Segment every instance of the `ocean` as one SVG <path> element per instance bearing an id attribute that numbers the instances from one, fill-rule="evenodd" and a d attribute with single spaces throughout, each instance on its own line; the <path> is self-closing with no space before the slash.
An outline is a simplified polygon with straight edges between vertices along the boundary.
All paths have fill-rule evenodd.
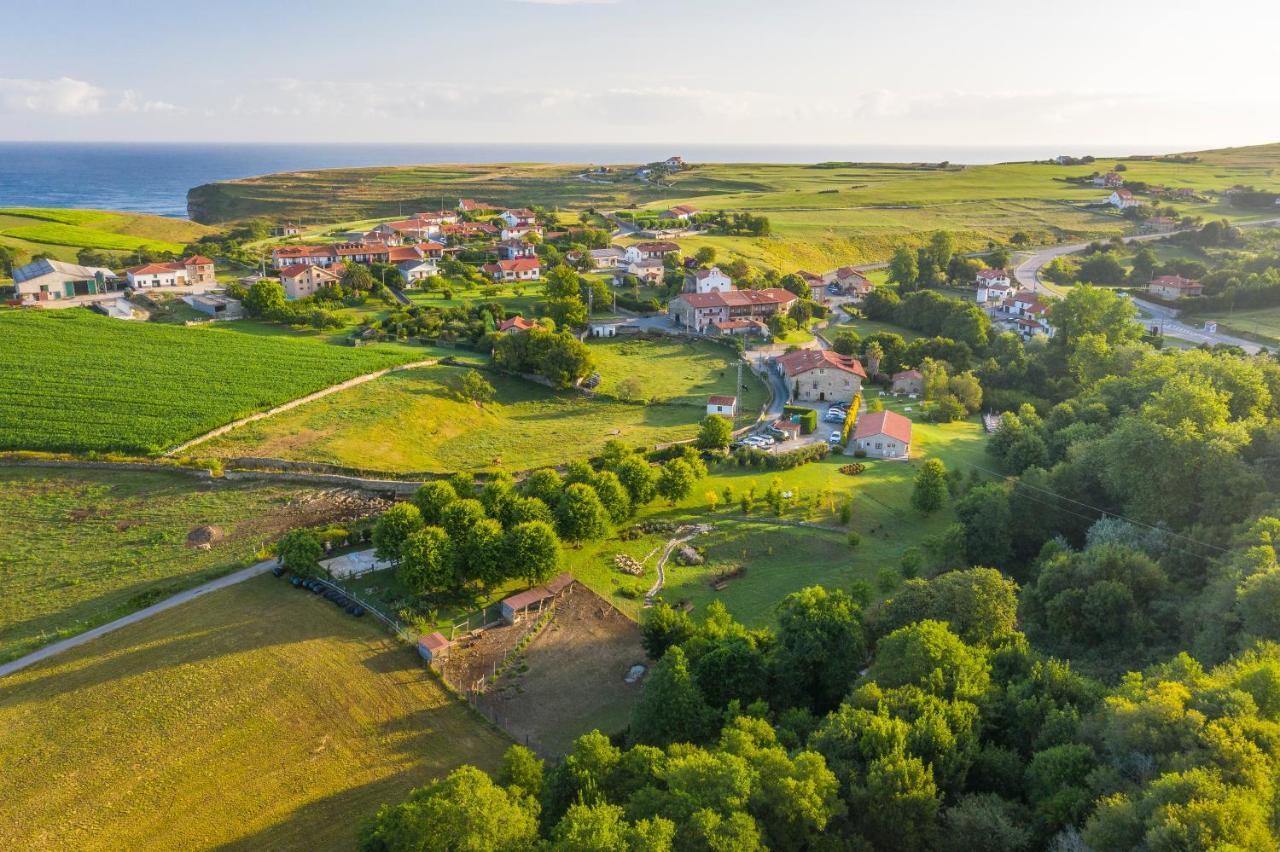
<path id="1" fill-rule="evenodd" d="M 584 144 L 274 144 L 56 143 L 0 142 L 0 206 L 96 208 L 185 217 L 187 189 L 208 182 L 284 171 L 344 167 L 448 163 L 536 162 L 610 164 L 643 163 L 680 155 L 692 162 L 758 162 L 801 163 L 825 161 L 990 163 L 1048 158 L 1063 152 L 1049 147 L 1009 146 L 776 145 Z"/>

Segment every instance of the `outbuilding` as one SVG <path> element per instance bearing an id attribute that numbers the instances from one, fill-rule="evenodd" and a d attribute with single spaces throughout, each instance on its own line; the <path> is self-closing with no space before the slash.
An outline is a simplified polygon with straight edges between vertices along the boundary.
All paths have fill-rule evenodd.
<path id="1" fill-rule="evenodd" d="M 923 393 L 923 375 L 919 370 L 909 369 L 893 374 L 891 390 L 896 394 L 903 393 L 919 395 Z"/>
<path id="2" fill-rule="evenodd" d="M 706 409 L 707 414 L 713 414 L 725 416 L 731 419 L 735 417 L 737 412 L 737 400 L 735 396 L 727 395 L 713 395 L 708 397 Z"/>
<path id="3" fill-rule="evenodd" d="M 445 658 L 452 643 L 439 632 L 434 632 L 430 634 L 420 637 L 418 641 L 418 650 L 421 657 L 429 663 L 435 662 Z"/>

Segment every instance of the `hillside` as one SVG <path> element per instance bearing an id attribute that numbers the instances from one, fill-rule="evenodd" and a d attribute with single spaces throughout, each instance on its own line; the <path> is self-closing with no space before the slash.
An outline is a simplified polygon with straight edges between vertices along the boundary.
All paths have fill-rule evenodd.
<path id="1" fill-rule="evenodd" d="M 145 249 L 155 251 L 177 253 L 186 245 L 216 229 L 186 220 L 135 213 L 72 209 L 4 208 L 0 210 L 0 245 L 14 249 L 18 263 L 26 263 L 34 254 L 47 254 L 61 260 L 74 261 L 79 250 L 83 248 L 122 253 Z"/>
<path id="2" fill-rule="evenodd" d="M 977 166 L 906 164 L 696 164 L 671 178 L 669 187 L 642 183 L 625 166 L 608 175 L 581 175 L 586 167 L 561 165 L 446 165 L 327 170 L 270 175 L 195 187 L 188 195 L 192 218 L 213 223 L 259 216 L 320 224 L 452 206 L 458 197 L 473 197 L 501 205 L 537 205 L 560 209 L 640 207 L 659 209 L 686 202 L 704 210 L 745 211 L 767 215 L 774 231 L 769 237 L 704 237 L 681 240 L 687 252 L 704 244 L 785 270 L 884 260 L 896 243 L 919 243 L 938 228 L 953 231 L 962 250 L 982 249 L 989 241 L 1004 242 L 1020 230 L 1039 243 L 1119 234 L 1128 224 L 1113 212 L 1085 208 L 1105 198 L 1105 190 L 1066 182 L 1123 164 L 1125 179 L 1213 193 L 1241 184 L 1280 191 L 1280 144 L 1193 153 L 1177 159 L 1101 158 L 1089 165 L 1061 166 L 1044 163 L 1011 163 Z M 1248 213 L 1214 199 L 1178 202 L 1179 213 L 1209 217 L 1237 217 Z"/>

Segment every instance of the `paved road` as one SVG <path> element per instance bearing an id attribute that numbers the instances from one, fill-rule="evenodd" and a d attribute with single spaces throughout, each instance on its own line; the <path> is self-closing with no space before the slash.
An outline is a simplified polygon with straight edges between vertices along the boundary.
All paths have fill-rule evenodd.
<path id="1" fill-rule="evenodd" d="M 91 641 L 126 626 L 137 622 L 216 590 L 237 584 L 267 572 L 277 563 L 272 558 L 178 594 L 116 620 L 52 644 L 0 666 L 0 677 L 6 676 L 41 661 Z"/>
<path id="2" fill-rule="evenodd" d="M 1177 320 L 1178 310 L 1136 298 L 1132 301 L 1144 315 L 1154 321 L 1166 334 L 1195 343 L 1222 344 L 1238 346 L 1250 353 L 1256 353 L 1262 349 L 1258 344 L 1223 333 L 1209 333 Z M 1041 270 L 1055 258 L 1081 251 L 1087 248 L 1090 243 L 1075 243 L 1040 249 L 1027 256 L 1015 269 L 1015 279 L 1024 286 L 1031 287 L 1034 291 L 1051 295 L 1061 294 L 1041 278 Z M 1141 242 L 1162 239 L 1173 234 L 1147 234 L 1123 238 L 1125 242 Z M 1262 227 L 1280 224 L 1280 218 L 1254 222 L 1241 223 L 1239 227 Z"/>

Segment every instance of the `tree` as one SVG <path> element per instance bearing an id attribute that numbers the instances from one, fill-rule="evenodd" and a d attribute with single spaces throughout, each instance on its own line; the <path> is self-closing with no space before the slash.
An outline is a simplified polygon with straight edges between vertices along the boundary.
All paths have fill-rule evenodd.
<path id="1" fill-rule="evenodd" d="M 510 574 L 505 563 L 504 534 L 501 525 L 494 519 L 484 517 L 479 519 L 464 532 L 453 539 L 455 568 L 463 582 L 477 581 L 486 587 L 491 587 L 507 579 Z"/>
<path id="2" fill-rule="evenodd" d="M 617 464 L 615 471 L 630 496 L 632 505 L 636 508 L 648 504 L 656 495 L 657 471 L 640 455 L 632 455 Z"/>
<path id="3" fill-rule="evenodd" d="M 505 535 L 504 552 L 509 572 L 517 572 L 530 586 L 545 582 L 559 572 L 563 560 L 560 541 L 551 525 L 542 521 L 529 521 L 512 526 Z"/>
<path id="4" fill-rule="evenodd" d="M 482 407 L 485 403 L 492 402 L 496 397 L 496 391 L 491 383 L 476 370 L 466 369 L 451 378 L 448 383 L 451 392 L 458 400 L 474 402 Z"/>
<path id="5" fill-rule="evenodd" d="M 345 291 L 351 293 L 366 293 L 372 290 L 376 283 L 368 267 L 357 263 L 346 263 L 341 276 L 340 284 Z"/>
<path id="6" fill-rule="evenodd" d="M 525 746 L 514 744 L 504 752 L 497 782 L 513 793 L 518 789 L 520 794 L 537 799 L 542 793 L 545 763 Z"/>
<path id="7" fill-rule="evenodd" d="M 886 690 L 903 686 L 915 686 L 947 699 L 975 700 L 984 694 L 990 682 L 989 665 L 981 651 L 967 645 L 942 622 L 934 620 L 924 620 L 901 627 L 880 640 L 867 677 Z"/>
<path id="8" fill-rule="evenodd" d="M 656 490 L 658 494 L 668 500 L 669 504 L 673 506 L 690 494 L 697 478 L 692 467 L 683 459 L 677 458 L 668 461 L 661 468 L 656 484 Z"/>
<path id="9" fill-rule="evenodd" d="M 940 795 L 931 770 L 919 758 L 898 752 L 876 759 L 869 765 L 865 781 L 853 787 L 852 798 L 858 826 L 873 848 L 880 850 L 916 850 L 933 848 L 936 831 L 936 817 L 941 806 Z"/>
<path id="10" fill-rule="evenodd" d="M 701 422 L 700 430 L 696 444 L 701 449 L 720 449 L 728 446 L 732 439 L 732 421 L 727 417 L 716 414 L 708 414 Z"/>
<path id="11" fill-rule="evenodd" d="M 1154 276 L 1158 259 L 1150 247 L 1144 246 L 1135 255 L 1128 277 L 1129 282 L 1134 285 L 1144 287 L 1150 283 Z"/>
<path id="12" fill-rule="evenodd" d="M 250 317 L 271 319 L 280 314 L 285 308 L 286 303 L 284 290 L 280 282 L 274 279 L 263 278 L 254 282 L 249 288 L 243 301 L 244 312 Z"/>
<path id="13" fill-rule="evenodd" d="M 699 742 L 712 733 L 713 714 L 691 676 L 685 654 L 679 646 L 673 646 L 664 654 L 645 683 L 642 696 L 633 713 L 630 729 L 630 736 L 633 742 L 664 747 L 676 742 Z"/>
<path id="14" fill-rule="evenodd" d="M 1023 810 L 1013 803 L 994 794 L 977 794 L 963 797 L 943 813 L 943 829 L 940 836 L 943 852 L 1026 852 L 1032 848 L 1032 832 L 1027 826 L 1029 819 Z"/>
<path id="15" fill-rule="evenodd" d="M 610 519 L 615 524 L 620 524 L 632 515 L 632 506 L 629 494 L 614 471 L 604 470 L 592 474 L 589 483 L 596 492 Z"/>
<path id="16" fill-rule="evenodd" d="M 1004 269 L 1008 267 L 1011 262 L 1012 257 L 1010 252 L 1007 248 L 999 247 L 990 252 L 987 256 L 987 260 L 991 267 L 997 269 Z"/>
<path id="17" fill-rule="evenodd" d="M 915 477 L 911 503 L 914 508 L 922 514 L 928 515 L 942 507 L 947 497 L 947 475 L 944 463 L 940 459 L 930 458 L 925 461 Z"/>
<path id="18" fill-rule="evenodd" d="M 552 843 L 548 848 L 557 852 L 617 852 L 625 850 L 642 850 L 646 852 L 665 852 L 670 849 L 677 828 L 671 820 L 661 817 L 640 820 L 633 824 L 626 821 L 624 809 L 620 806 L 600 802 L 592 804 L 576 803 L 570 806 L 562 819 L 556 824 Z"/>
<path id="19" fill-rule="evenodd" d="M 566 486 L 558 502 L 555 512 L 559 534 L 567 541 L 579 542 L 602 537 L 607 531 L 609 526 L 607 513 L 594 489 L 589 485 L 582 483 L 575 483 Z"/>
<path id="20" fill-rule="evenodd" d="M 409 535 L 423 526 L 423 519 L 420 511 L 414 503 L 402 502 L 392 506 L 380 516 L 373 529 L 372 540 L 377 558 L 395 563 L 399 563 L 401 556 L 401 548 Z"/>
<path id="21" fill-rule="evenodd" d="M 887 279 L 890 283 L 898 285 L 904 291 L 914 288 L 919 272 L 915 254 L 909 249 L 904 246 L 900 246 L 895 249 L 889 262 Z"/>
<path id="22" fill-rule="evenodd" d="M 400 562 L 397 569 L 397 577 L 404 586 L 415 594 L 421 596 L 455 588 L 457 584 L 457 577 L 453 569 L 453 558 L 452 545 L 446 532 L 438 526 L 425 526 L 410 533 L 400 548 Z"/>
<path id="23" fill-rule="evenodd" d="M 443 512 L 446 507 L 458 499 L 457 493 L 449 482 L 442 480 L 434 480 L 425 483 L 417 489 L 412 499 L 414 505 L 418 508 L 424 524 L 438 526 L 442 524 Z"/>
<path id="24" fill-rule="evenodd" d="M 927 250 L 928 256 L 934 268 L 940 272 L 945 272 L 948 268 L 955 250 L 955 238 L 947 231 L 938 231 L 931 235 Z"/>
<path id="25" fill-rule="evenodd" d="M 587 318 L 587 309 L 581 295 L 581 277 L 569 267 L 562 264 L 552 269 L 545 277 L 544 291 L 548 313 L 554 320 L 558 327 L 570 327 L 583 325 Z"/>
<path id="26" fill-rule="evenodd" d="M 304 576 L 312 575 L 318 570 L 320 558 L 324 555 L 324 547 L 313 531 L 301 528 L 289 530 L 276 545 L 275 551 L 279 563 L 290 572 Z"/>
<path id="27" fill-rule="evenodd" d="M 708 266 L 714 263 L 716 256 L 716 249 L 711 246 L 702 246 L 697 249 L 694 258 L 696 263 L 700 266 Z"/>
<path id="28" fill-rule="evenodd" d="M 361 828 L 358 845 L 361 852 L 398 852 L 408 850 L 532 850 L 538 838 L 537 804 L 533 799 L 497 785 L 482 770 L 464 765 L 441 780 L 413 791 L 406 802 L 395 806 L 382 806 L 374 817 Z"/>
<path id="29" fill-rule="evenodd" d="M 1053 306 L 1053 321 L 1056 332 L 1053 341 L 1056 346 L 1071 348 L 1079 338 L 1087 334 L 1100 334 L 1111 346 L 1137 340 L 1141 334 L 1141 327 L 1136 323 L 1137 309 L 1130 301 L 1111 291 L 1081 284 L 1073 289 Z"/>
<path id="30" fill-rule="evenodd" d="M 963 527 L 966 560 L 971 564 L 988 563 L 1003 568 L 1012 558 L 1010 526 L 1012 521 L 1007 493 L 999 484 L 989 483 L 972 489 L 955 504 L 956 515 Z"/>
<path id="31" fill-rule="evenodd" d="M 544 468 L 535 471 L 526 478 L 523 487 L 524 495 L 538 499 L 549 506 L 557 506 L 564 489 L 564 480 L 556 470 L 549 468 Z"/>
<path id="32" fill-rule="evenodd" d="M 473 498 L 467 498 L 454 501 L 444 508 L 441 514 L 441 525 L 456 544 L 460 543 L 469 531 L 478 523 L 487 516 L 483 504 Z"/>
<path id="33" fill-rule="evenodd" d="M 836 333 L 832 342 L 832 349 L 839 354 L 851 356 L 856 354 L 859 350 L 861 343 L 861 337 L 857 332 L 851 329 L 841 329 Z"/>
<path id="34" fill-rule="evenodd" d="M 812 290 L 808 283 L 800 276 L 794 272 L 784 276 L 779 282 L 779 286 L 797 296 L 798 298 L 797 304 L 812 297 Z"/>
<path id="35" fill-rule="evenodd" d="M 661 600 L 653 607 L 645 611 L 641 626 L 642 645 L 650 659 L 659 661 L 669 648 L 682 644 L 695 634 L 695 626 L 687 611 L 675 609 Z"/>
<path id="36" fill-rule="evenodd" d="M 840 590 L 830 592 L 816 585 L 788 595 L 778 607 L 778 629 L 777 644 L 770 661 L 773 679 L 777 686 L 777 699 L 791 706 L 805 706 L 818 713 L 825 713 L 837 706 L 855 680 L 866 656 L 866 645 L 862 627 L 860 610 L 848 594 Z"/>

